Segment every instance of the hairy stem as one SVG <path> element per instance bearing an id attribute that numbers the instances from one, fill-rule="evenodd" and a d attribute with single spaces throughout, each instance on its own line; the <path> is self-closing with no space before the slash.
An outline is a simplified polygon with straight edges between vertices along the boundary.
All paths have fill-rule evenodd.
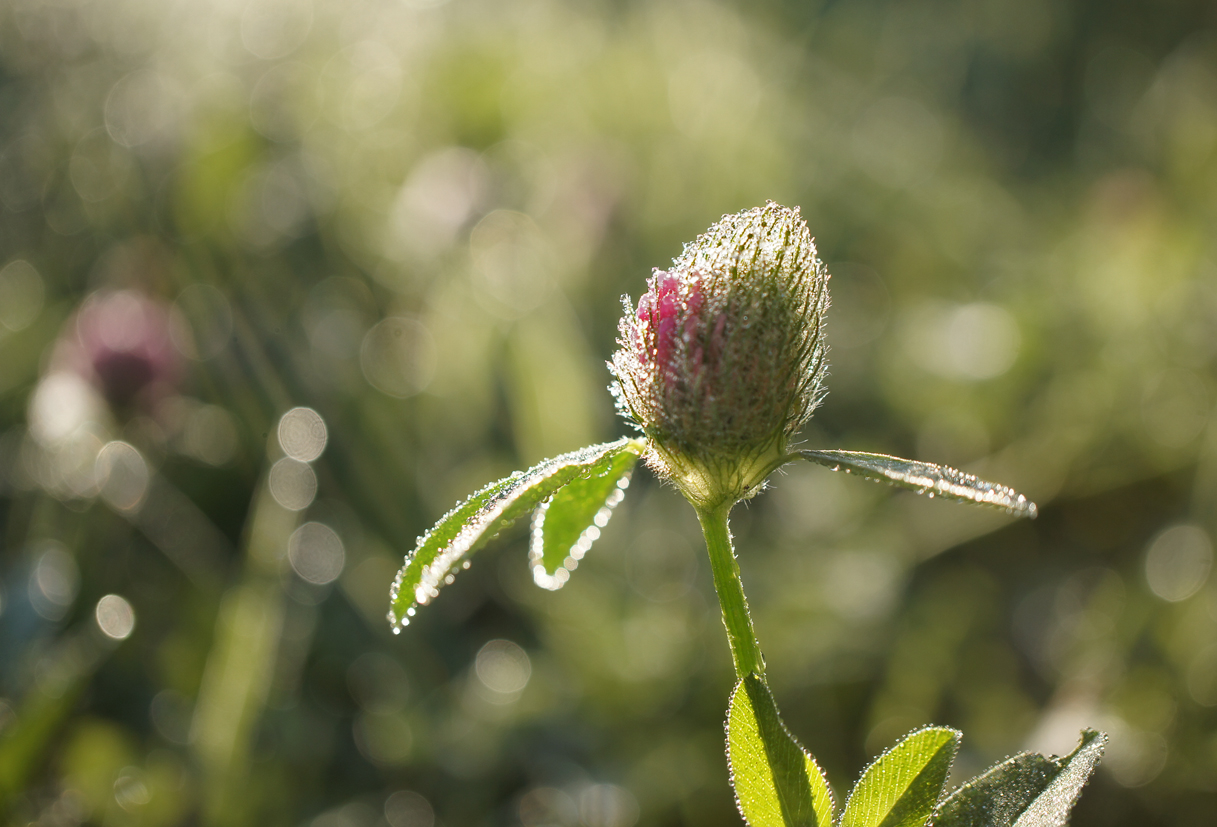
<path id="1" fill-rule="evenodd" d="M 764 677 L 764 661 L 753 628 L 741 580 L 739 567 L 733 551 L 728 523 L 728 515 L 732 504 L 728 504 L 708 509 L 698 509 L 698 516 L 709 553 L 714 582 L 719 601 L 737 675 L 740 679 L 750 674 Z"/>

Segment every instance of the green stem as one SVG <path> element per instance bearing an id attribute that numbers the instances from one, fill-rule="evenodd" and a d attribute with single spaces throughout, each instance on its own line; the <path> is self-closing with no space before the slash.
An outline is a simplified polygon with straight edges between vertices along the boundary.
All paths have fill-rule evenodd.
<path id="1" fill-rule="evenodd" d="M 714 582 L 719 601 L 737 676 L 743 678 L 750 674 L 764 677 L 764 661 L 753 628 L 741 580 L 739 567 L 733 551 L 728 523 L 728 515 L 732 504 L 728 504 L 709 509 L 698 509 L 698 516 L 709 553 Z"/>

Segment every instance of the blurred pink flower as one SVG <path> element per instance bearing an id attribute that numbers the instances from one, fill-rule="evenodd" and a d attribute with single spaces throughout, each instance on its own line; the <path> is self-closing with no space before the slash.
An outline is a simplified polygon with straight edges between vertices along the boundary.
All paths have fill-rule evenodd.
<path id="1" fill-rule="evenodd" d="M 171 314 L 167 304 L 133 290 L 98 291 L 86 299 L 65 331 L 56 359 L 94 384 L 100 393 L 116 408 L 147 407 L 174 387 L 181 376 L 181 360 L 170 336 Z"/>

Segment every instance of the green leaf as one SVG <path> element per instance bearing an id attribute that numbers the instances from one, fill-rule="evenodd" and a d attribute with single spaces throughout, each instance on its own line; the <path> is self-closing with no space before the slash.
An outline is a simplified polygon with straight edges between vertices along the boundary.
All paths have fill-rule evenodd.
<path id="1" fill-rule="evenodd" d="M 1034 753 L 1025 753 L 1010 758 L 963 785 L 942 802 L 932 820 L 933 827 L 1063 827 L 1084 786 L 1097 764 L 1107 740 L 1107 735 L 1091 730 L 1085 730 L 1075 751 L 1065 758 L 1047 757 Z"/>
<path id="2" fill-rule="evenodd" d="M 983 480 L 954 468 L 878 454 L 838 450 L 816 451 L 807 450 L 798 452 L 803 458 L 830 468 L 897 485 L 931 497 L 939 496 L 947 499 L 995 507 L 1015 516 L 1033 518 L 1037 515 L 1037 506 L 1024 496 L 1005 486 Z"/>
<path id="3" fill-rule="evenodd" d="M 623 438 L 614 442 L 591 446 L 544 461 L 527 471 L 517 472 L 480 490 L 449 512 L 419 540 L 415 549 L 408 555 L 392 586 L 389 619 L 395 632 L 405 625 L 417 606 L 429 603 L 446 583 L 451 583 L 458 567 L 468 567 L 467 557 L 524 514 L 568 484 L 598 472 L 624 454 L 637 458 L 646 447 L 643 439 Z"/>
<path id="4" fill-rule="evenodd" d="M 914 732 L 881 756 L 867 768 L 851 793 L 841 820 L 841 827 L 922 827 L 937 803 L 960 740 L 960 732 L 942 727 L 928 727 Z"/>
<path id="5" fill-rule="evenodd" d="M 564 585 L 573 571 L 607 524 L 616 505 L 623 499 L 632 471 L 646 444 L 641 442 L 617 453 L 608 455 L 584 477 L 571 482 L 534 509 L 530 545 L 530 561 L 535 582 L 544 588 L 557 589 Z"/>
<path id="6" fill-rule="evenodd" d="M 1060 768 L 1050 759 L 1036 753 L 1024 753 L 1008 759 L 968 782 L 953 793 L 938 807 L 931 823 L 937 827 L 1012 827 L 1016 820 L 1060 772 Z"/>
<path id="7" fill-rule="evenodd" d="M 752 674 L 740 680 L 732 694 L 728 716 L 728 757 L 738 808 L 750 827 L 831 827 L 835 807 L 831 791 L 823 774 L 816 762 L 790 734 L 781 720 L 769 689 L 762 678 Z"/>

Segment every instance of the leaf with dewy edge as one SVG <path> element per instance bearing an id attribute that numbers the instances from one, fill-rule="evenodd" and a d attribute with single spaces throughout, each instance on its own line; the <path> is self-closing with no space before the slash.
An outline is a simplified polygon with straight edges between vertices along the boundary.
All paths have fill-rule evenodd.
<path id="1" fill-rule="evenodd" d="M 900 486 L 931 497 L 938 496 L 948 499 L 999 508 L 1015 516 L 1033 518 L 1037 515 L 1036 505 L 1024 496 L 1005 486 L 979 479 L 975 476 L 950 467 L 900 458 L 881 454 L 838 450 L 803 450 L 798 454 L 808 460 L 831 468 Z"/>
<path id="2" fill-rule="evenodd" d="M 877 759 L 866 769 L 850 794 L 840 821 L 840 827 L 922 827 L 938 802 L 961 737 L 958 731 L 943 727 L 926 727 L 912 733 Z"/>
<path id="3" fill-rule="evenodd" d="M 416 606 L 428 604 L 446 583 L 452 582 L 455 572 L 468 557 L 514 521 L 570 483 L 601 473 L 607 467 L 614 467 L 623 455 L 631 458 L 630 465 L 644 452 L 645 441 L 632 438 L 623 438 L 613 442 L 583 448 L 542 462 L 527 471 L 517 472 L 480 490 L 449 512 L 418 541 L 418 545 L 407 557 L 393 584 L 388 619 L 396 632 L 407 623 Z"/>
<path id="4" fill-rule="evenodd" d="M 764 680 L 752 673 L 739 681 L 731 697 L 727 723 L 729 768 L 738 806 L 750 827 L 832 827 L 835 807 L 831 791 L 823 773 L 814 759 L 789 733 L 779 715 L 776 705 Z"/>
<path id="5" fill-rule="evenodd" d="M 1098 762 L 1107 740 L 1107 735 L 1086 729 L 1075 752 L 1062 758 L 1048 757 L 1035 753 L 1023 753 L 996 765 L 956 790 L 939 805 L 930 823 L 934 827 L 1063 827 L 1068 821 L 1071 810 Z"/>
<path id="6" fill-rule="evenodd" d="M 573 480 L 535 508 L 533 517 L 530 544 L 530 562 L 535 583 L 545 588 L 558 589 L 568 581 L 569 575 L 599 536 L 628 487 L 632 471 L 645 447 L 645 441 L 637 440 L 633 444 L 615 454 L 608 455 L 582 478 Z"/>

